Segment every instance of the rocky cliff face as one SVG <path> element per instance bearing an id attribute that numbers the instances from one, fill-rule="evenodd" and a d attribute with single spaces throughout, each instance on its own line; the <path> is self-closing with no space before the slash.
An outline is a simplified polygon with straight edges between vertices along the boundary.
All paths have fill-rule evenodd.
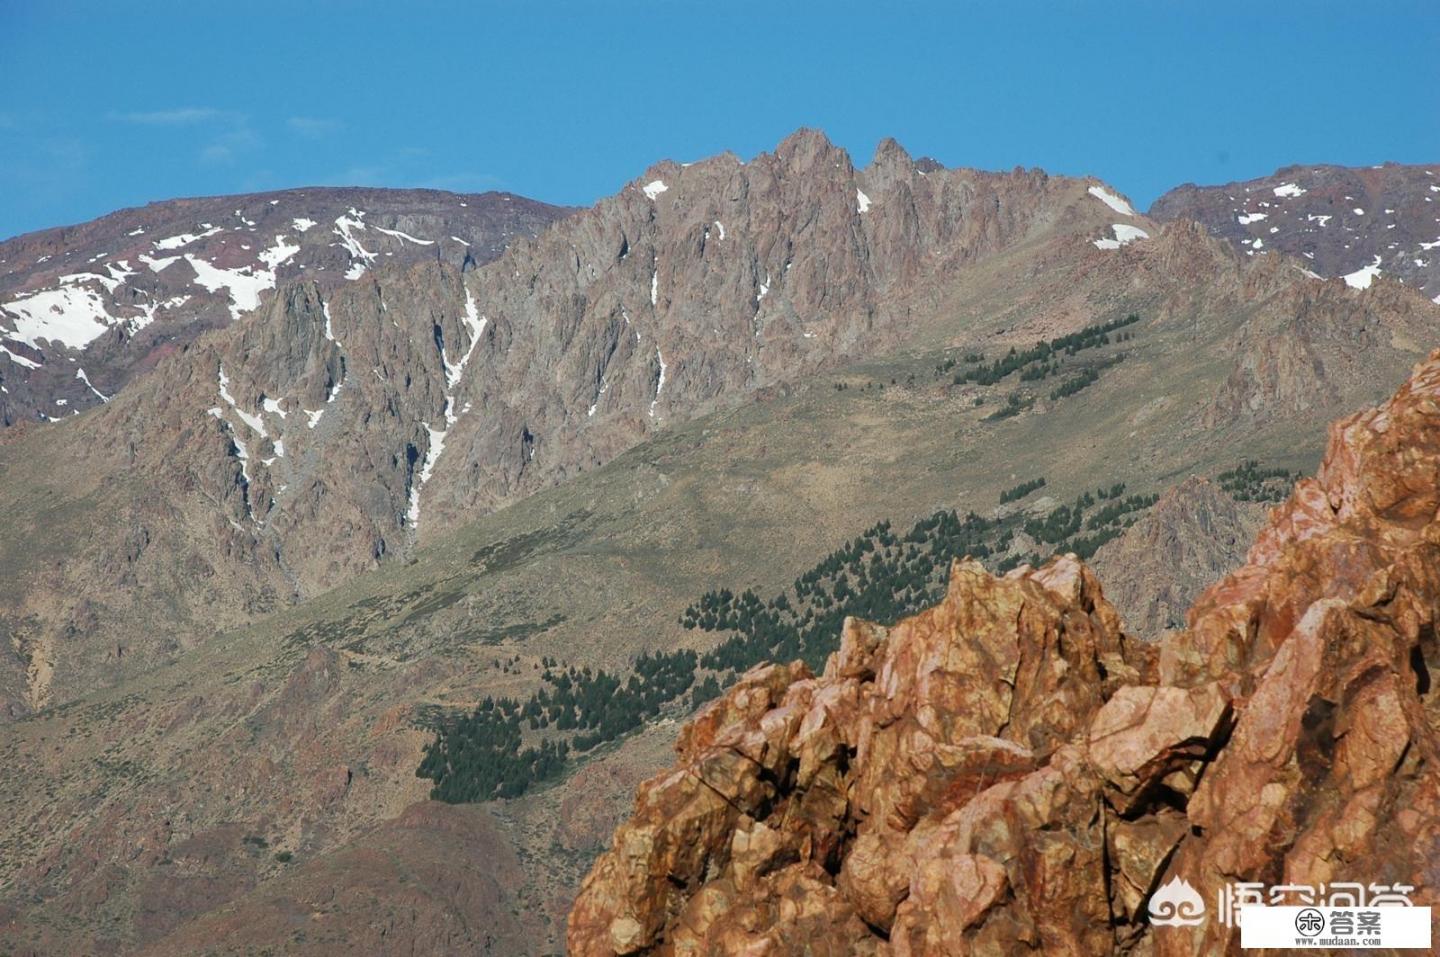
<path id="1" fill-rule="evenodd" d="M 641 786 L 634 813 L 589 875 L 569 919 L 569 951 L 576 955 L 769 953 L 954 954 L 1009 952 L 1205 954 L 1236 948 L 1239 932 L 1215 914 L 1197 927 L 1152 926 L 1145 907 L 1154 890 L 1178 878 L 1214 903 L 1227 882 L 1407 884 L 1417 905 L 1440 903 L 1433 870 L 1440 847 L 1440 707 L 1431 686 L 1440 573 L 1440 354 L 1436 352 L 1389 402 L 1335 424 L 1321 471 L 1272 514 L 1242 567 L 1210 588 L 1189 611 L 1188 628 L 1151 647 L 1129 640 L 1094 576 L 1071 557 L 994 578 L 969 561 L 956 563 L 942 604 L 888 629 L 853 620 L 819 677 L 798 665 L 758 667 L 682 730 L 675 767 Z"/>
<path id="2" fill-rule="evenodd" d="M 1105 584 L 1106 597 L 1117 607 L 1130 633 L 1143 638 L 1157 638 L 1164 630 L 1183 627 L 1185 613 L 1207 586 L 1243 563 L 1246 550 L 1263 523 L 1265 507 L 1255 502 L 1238 502 L 1205 478 L 1193 477 L 1168 490 L 1150 511 L 1119 537 L 1096 552 L 1091 565 Z"/>
<path id="3" fill-rule="evenodd" d="M 276 192 L 161 202 L 117 212 L 87 223 L 26 234 L 0 243 L 0 426 L 63 419 L 109 400 L 129 382 L 206 331 L 223 327 L 273 299 L 277 287 L 305 278 L 329 289 L 388 265 L 438 261 L 457 268 L 492 261 L 514 238 L 532 235 L 572 211 L 504 193 L 456 194 L 438 191 L 349 188 L 310 188 Z"/>
<path id="4" fill-rule="evenodd" d="M 1440 214 L 1440 167 L 1388 163 L 1378 167 L 1290 166 L 1267 177 L 1210 187 L 1183 185 L 1164 194 L 1151 207 L 1148 215 L 1162 221 L 1191 218 L 1252 257 L 1276 251 L 1301 259 L 1313 272 L 1326 277 L 1343 277 L 1352 287 L 1367 288 L 1378 275 L 1396 279 L 1440 302 Z"/>

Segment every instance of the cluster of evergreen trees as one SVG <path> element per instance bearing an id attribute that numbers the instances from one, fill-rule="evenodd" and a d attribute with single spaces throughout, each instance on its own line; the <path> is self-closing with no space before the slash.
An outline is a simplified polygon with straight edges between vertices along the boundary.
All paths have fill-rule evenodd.
<path id="1" fill-rule="evenodd" d="M 546 739 L 537 746 L 522 747 L 520 704 L 512 699 L 495 700 L 487 697 L 473 713 L 458 718 L 440 727 L 436 737 L 427 748 L 416 775 L 435 781 L 430 797 L 450 803 L 471 802 L 518 796 L 534 784 L 555 777 L 563 768 L 570 748 L 564 740 Z"/>
<path id="2" fill-rule="evenodd" d="M 571 751 L 584 752 L 625 735 L 690 689 L 696 678 L 697 654 L 692 650 L 640 655 L 625 680 L 604 670 L 578 669 L 555 670 L 547 659 L 542 687 L 523 704 L 511 699 L 485 699 L 472 714 L 438 724 L 436 738 L 427 749 L 416 776 L 433 779 L 432 798 L 454 803 L 514 797 L 560 773 Z M 522 747 L 523 728 L 544 732 L 537 745 Z"/>
<path id="3" fill-rule="evenodd" d="M 1098 489 L 1093 495 L 1087 491 L 1078 496 L 1073 503 L 1056 508 L 1045 516 L 1027 519 L 1023 526 L 1025 533 L 1040 543 L 1053 545 L 1055 553 L 1073 552 L 1083 559 L 1088 559 L 1104 544 L 1117 536 L 1134 521 L 1136 514 L 1157 502 L 1157 495 L 1133 495 L 1122 497 L 1125 487 L 1122 482 L 1106 488 Z M 1097 499 L 1106 503 L 1093 512 L 1086 512 L 1097 505 Z M 1080 534 L 1083 527 L 1089 534 Z"/>
<path id="4" fill-rule="evenodd" d="M 1073 356 L 1084 350 L 1111 344 L 1111 333 L 1139 321 L 1140 317 L 1133 313 L 1124 317 L 1087 327 L 1077 332 L 1039 343 L 1023 351 L 1012 348 L 1002 357 L 987 364 L 956 372 L 952 382 L 957 385 L 972 382 L 981 385 L 993 385 L 1017 370 L 1025 370 L 1020 378 L 1025 381 L 1037 380 L 1059 370 L 1059 355 Z"/>
<path id="5" fill-rule="evenodd" d="M 1007 419 L 1019 414 L 1033 404 L 1033 400 L 1026 399 L 1017 393 L 1011 393 L 1007 398 L 1005 404 L 985 417 L 984 421 L 997 421 Z"/>
<path id="6" fill-rule="evenodd" d="M 1055 401 L 1073 395 L 1099 380 L 1100 373 L 1123 360 L 1125 355 L 1120 354 L 1108 358 L 1089 367 L 1062 383 L 1050 392 L 1050 400 Z"/>
<path id="7" fill-rule="evenodd" d="M 1300 477 L 1300 473 L 1280 468 L 1262 468 L 1256 460 L 1248 459 L 1239 463 L 1236 467 L 1221 473 L 1218 477 L 1221 487 L 1237 501 L 1275 502 L 1283 501 L 1289 494 L 1294 484 Z"/>
<path id="8" fill-rule="evenodd" d="M 999 499 L 1001 505 L 1024 498 L 1033 492 L 1045 486 L 1046 480 L 1043 476 L 1035 479 L 1022 483 L 1001 492 Z"/>

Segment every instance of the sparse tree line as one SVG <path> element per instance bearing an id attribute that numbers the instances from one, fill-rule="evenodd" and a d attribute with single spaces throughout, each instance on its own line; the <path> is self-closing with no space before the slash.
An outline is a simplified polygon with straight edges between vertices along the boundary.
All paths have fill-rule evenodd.
<path id="1" fill-rule="evenodd" d="M 1140 320 L 1139 314 L 1132 313 L 1124 317 L 1087 327 L 1077 332 L 1039 343 L 1028 349 L 1021 351 L 1013 347 L 1003 356 L 986 365 L 978 364 L 955 373 L 952 382 L 957 385 L 973 382 L 980 385 L 993 385 L 1016 371 L 1024 370 L 1020 378 L 1024 381 L 1035 381 L 1060 370 L 1060 356 L 1074 356 L 1085 350 L 1097 348 L 1111 344 L 1111 334 Z M 967 360 L 981 358 L 969 353 Z M 1124 340 L 1130 338 L 1131 333 L 1124 333 Z M 1119 334 L 1113 341 L 1122 341 Z"/>
<path id="2" fill-rule="evenodd" d="M 1022 499 L 1031 493 L 1045 486 L 1046 482 L 1045 478 L 1041 477 L 1017 485 L 1001 492 L 999 500 L 1002 505 Z"/>
<path id="3" fill-rule="evenodd" d="M 1280 468 L 1262 468 L 1255 459 L 1242 460 L 1236 467 L 1219 474 L 1218 479 L 1222 489 L 1237 501 L 1272 502 L 1283 501 L 1289 494 L 1294 484 L 1300 477 L 1300 473 Z"/>

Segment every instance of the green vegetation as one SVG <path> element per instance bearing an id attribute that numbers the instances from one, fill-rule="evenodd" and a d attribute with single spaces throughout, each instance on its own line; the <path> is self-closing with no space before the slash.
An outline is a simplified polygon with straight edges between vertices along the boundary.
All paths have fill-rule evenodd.
<path id="1" fill-rule="evenodd" d="M 952 380 L 955 385 L 971 382 L 981 385 L 994 385 L 1017 370 L 1022 370 L 1021 381 L 1034 381 L 1059 371 L 1059 355 L 1073 356 L 1082 351 L 1108 345 L 1112 342 L 1110 334 L 1139 321 L 1140 317 L 1133 313 L 1124 317 L 1101 324 L 1089 326 L 1075 333 L 1038 343 L 1029 349 L 1019 351 L 1013 347 L 1002 357 L 984 365 L 957 372 Z M 967 354 L 967 361 L 973 357 Z"/>
<path id="2" fill-rule="evenodd" d="M 431 797 L 453 803 L 515 797 L 562 774 L 569 758 L 620 738 L 675 702 L 691 710 L 714 698 L 740 674 L 762 661 L 802 660 L 817 671 L 837 645 L 844 619 L 851 615 L 889 623 L 936 604 L 943 596 L 951 560 L 968 556 L 987 562 L 999 573 L 1025 562 L 1038 565 L 1048 554 L 1073 552 L 1086 559 L 1156 501 L 1153 495 L 1124 495 L 1125 484 L 1116 482 L 1038 517 L 1015 515 L 994 519 L 944 509 L 921 520 L 899 535 L 888 521 L 879 522 L 825 557 L 780 594 L 764 601 L 751 590 L 714 589 L 700 596 L 679 617 L 682 628 L 729 636 L 702 656 L 690 650 L 640 655 L 626 678 L 601 670 L 565 668 L 545 658 L 541 688 L 526 701 L 487 698 L 469 715 L 432 717 L 436 733 L 416 773 L 435 782 Z M 1045 485 L 1040 477 L 1003 492 L 1002 501 L 1014 501 Z M 1012 553 L 1017 531 L 1048 548 L 1029 554 Z"/>
<path id="3" fill-rule="evenodd" d="M 1035 479 L 1022 483 L 1001 492 L 999 499 L 1001 505 L 1024 498 L 1033 492 L 1045 486 L 1046 480 L 1043 476 Z"/>
<path id="4" fill-rule="evenodd" d="M 1278 468 L 1262 468 L 1256 460 L 1243 460 L 1234 468 L 1221 473 L 1218 477 L 1221 487 L 1237 501 L 1280 502 L 1288 496 L 1295 482 L 1301 477 L 1300 473 Z"/>
<path id="5" fill-rule="evenodd" d="M 1017 393 L 1013 393 L 1008 396 L 1005 404 L 984 418 L 984 421 L 997 421 L 1012 417 L 1027 409 L 1033 404 L 1033 400 L 1024 399 Z"/>

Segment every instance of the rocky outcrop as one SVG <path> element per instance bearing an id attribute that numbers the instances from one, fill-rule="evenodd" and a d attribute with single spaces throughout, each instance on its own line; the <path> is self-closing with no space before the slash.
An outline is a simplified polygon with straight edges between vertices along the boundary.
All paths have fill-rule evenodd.
<path id="1" fill-rule="evenodd" d="M 1406 884 L 1416 904 L 1440 903 L 1432 873 L 1440 842 L 1440 708 L 1431 689 L 1440 566 L 1440 353 L 1435 353 L 1389 402 L 1334 425 L 1321 471 L 1272 514 L 1241 568 L 1208 589 L 1190 611 L 1188 628 L 1153 646 L 1130 641 L 1092 574 L 1070 556 L 994 578 L 971 562 L 956 563 L 944 602 L 887 630 L 852 619 L 820 677 L 795 664 L 755 668 L 680 733 L 677 766 L 641 786 L 634 813 L 587 878 L 569 919 L 571 954 L 957 954 L 1006 952 L 1208 954 L 1238 947 L 1238 929 L 1216 914 L 1196 926 L 1153 926 L 1146 903 L 1157 888 L 1186 882 L 1204 903 L 1218 901 L 1228 882 Z"/>
<path id="2" fill-rule="evenodd" d="M 1340 282 L 1313 280 L 1288 286 L 1258 308 L 1250 310 L 1233 335 L 1230 375 L 1202 409 L 1201 422 L 1210 429 L 1241 423 L 1248 428 L 1312 410 L 1334 408 L 1340 398 L 1371 376 L 1370 358 L 1379 353 L 1412 349 L 1415 343 L 1428 341 L 1436 310 L 1410 290 L 1386 281 L 1362 293 Z M 1296 271 L 1276 257 L 1255 272 L 1255 277 Z"/>
<path id="3" fill-rule="evenodd" d="M 1194 219 L 1250 257 L 1276 252 L 1295 257 L 1315 273 L 1327 277 L 1347 277 L 1346 281 L 1362 289 L 1383 274 L 1422 291 L 1427 298 L 1440 299 L 1440 259 L 1431 252 L 1440 234 L 1436 221 L 1436 207 L 1440 202 L 1440 166 L 1387 163 L 1379 167 L 1291 166 L 1257 179 L 1205 187 L 1187 184 L 1171 190 L 1153 202 L 1148 215 L 1158 220 Z"/>
<path id="4" fill-rule="evenodd" d="M 1091 565 L 1105 585 L 1105 594 L 1120 613 L 1129 632 L 1143 638 L 1155 638 L 1167 629 L 1183 627 L 1186 611 L 1205 588 L 1243 562 L 1246 551 L 1262 524 L 1266 508 L 1254 502 L 1237 502 L 1207 479 L 1195 475 L 1163 493 L 1156 505 L 1117 538 L 1097 551 Z"/>

